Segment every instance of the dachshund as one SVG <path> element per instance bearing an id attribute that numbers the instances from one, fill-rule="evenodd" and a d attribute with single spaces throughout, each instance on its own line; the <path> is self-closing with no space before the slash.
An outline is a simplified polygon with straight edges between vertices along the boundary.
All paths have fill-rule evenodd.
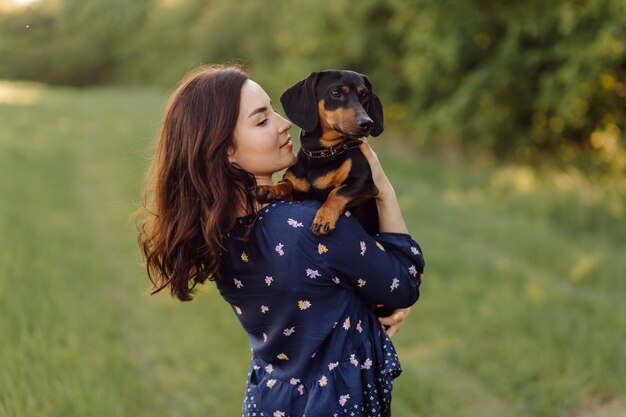
<path id="1" fill-rule="evenodd" d="M 369 163 L 360 150 L 361 138 L 369 135 L 378 136 L 383 132 L 383 110 L 381 102 L 374 92 L 367 76 L 352 71 L 340 70 L 327 70 L 311 73 L 308 77 L 289 88 L 281 95 L 280 100 L 288 118 L 301 128 L 300 136 L 301 146 L 294 164 L 286 170 L 281 180 L 273 185 L 256 187 L 256 197 L 261 202 L 268 202 L 274 199 L 298 199 L 315 198 L 323 202 L 312 223 L 311 231 L 318 236 L 332 233 L 341 214 L 348 208 L 368 233 L 373 234 L 378 233 L 378 214 L 374 198 L 379 191 L 373 181 Z"/>

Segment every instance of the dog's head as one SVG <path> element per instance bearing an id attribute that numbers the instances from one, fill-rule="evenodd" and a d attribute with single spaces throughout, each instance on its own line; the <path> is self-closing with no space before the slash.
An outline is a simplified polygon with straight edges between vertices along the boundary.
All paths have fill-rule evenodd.
<path id="1" fill-rule="evenodd" d="M 287 117 L 306 132 L 314 131 L 319 125 L 324 130 L 333 130 L 346 137 L 355 138 L 371 135 L 378 136 L 383 132 L 383 111 L 381 102 L 373 91 L 369 79 L 364 75 L 352 71 L 338 70 L 327 70 L 311 73 L 307 78 L 297 83 L 288 89 L 281 95 L 280 99 Z"/>

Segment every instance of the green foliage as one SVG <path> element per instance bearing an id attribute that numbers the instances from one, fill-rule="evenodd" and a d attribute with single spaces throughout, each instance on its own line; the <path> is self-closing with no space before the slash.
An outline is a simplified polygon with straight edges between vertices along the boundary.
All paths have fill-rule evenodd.
<path id="1" fill-rule="evenodd" d="M 624 102 L 626 98 L 626 15 L 622 1 L 594 1 L 518 2 L 508 1 L 476 5 L 472 2 L 441 2 L 403 11 L 397 16 L 412 16 L 404 22 L 406 55 L 403 68 L 411 86 L 407 114 L 417 115 L 425 134 L 495 146 L 502 150 L 519 146 L 548 147 L 568 142 L 588 145 L 593 132 L 610 130 L 616 143 L 623 135 L 626 118 Z"/>
<path id="2" fill-rule="evenodd" d="M 451 143 L 503 153 L 515 151 L 519 157 L 569 147 L 592 150 L 598 158 L 622 171 L 626 165 L 624 153 L 624 133 L 626 126 L 626 3 L 622 0 L 487 1 L 465 0 L 373 0 L 320 2 L 316 0 L 288 1 L 156 0 L 124 1 L 80 0 L 58 0 L 52 3 L 42 2 L 23 11 L 0 14 L 0 68 L 0 77 L 38 80 L 51 83 L 75 85 L 114 83 L 158 84 L 170 87 L 193 67 L 203 63 L 242 62 L 250 68 L 254 77 L 275 97 L 290 84 L 321 68 L 348 68 L 368 74 L 384 102 L 388 124 L 403 127 L 415 143 Z"/>
<path id="3" fill-rule="evenodd" d="M 30 7 L 21 13 L 15 12 L 0 14 L 0 55 L 4 57 L 0 62 L 0 76 L 4 78 L 34 80 L 55 84 L 61 84 L 79 86 L 111 82 L 123 63 L 119 58 L 121 46 L 135 35 L 137 27 L 142 21 L 153 1 L 143 0 L 128 2 L 121 0 L 102 1 L 98 0 L 64 0 L 59 2 L 43 2 L 39 5 Z"/>

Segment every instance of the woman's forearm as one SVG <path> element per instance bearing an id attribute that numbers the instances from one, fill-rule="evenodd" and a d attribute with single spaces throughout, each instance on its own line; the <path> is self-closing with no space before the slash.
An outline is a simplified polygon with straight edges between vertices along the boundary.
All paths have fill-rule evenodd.
<path id="1" fill-rule="evenodd" d="M 366 138 L 362 138 L 363 142 L 360 147 L 361 151 L 368 161 L 372 174 L 372 178 L 379 191 L 375 198 L 376 200 L 379 218 L 379 228 L 380 232 L 395 233 L 408 233 L 407 228 L 403 219 L 394 189 L 383 170 L 377 155 L 371 148 Z"/>
<path id="2" fill-rule="evenodd" d="M 395 233 L 408 233 L 408 231 L 402 215 L 395 191 L 386 177 L 385 179 L 379 188 L 379 193 L 376 198 L 379 220 L 379 228 L 380 232 Z"/>

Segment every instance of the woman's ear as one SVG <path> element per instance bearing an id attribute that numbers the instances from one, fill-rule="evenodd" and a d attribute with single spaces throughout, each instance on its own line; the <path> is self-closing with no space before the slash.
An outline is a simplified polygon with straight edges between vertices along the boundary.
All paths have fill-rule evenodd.
<path id="1" fill-rule="evenodd" d="M 235 150 L 233 147 L 229 147 L 227 150 L 227 156 L 229 163 L 233 164 L 236 163 L 235 154 Z"/>

